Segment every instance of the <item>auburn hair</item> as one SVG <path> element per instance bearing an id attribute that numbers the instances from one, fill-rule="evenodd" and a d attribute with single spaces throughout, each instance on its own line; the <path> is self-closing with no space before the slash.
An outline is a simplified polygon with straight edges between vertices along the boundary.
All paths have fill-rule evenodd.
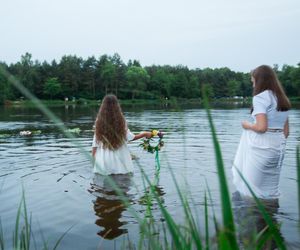
<path id="1" fill-rule="evenodd" d="M 105 96 L 100 107 L 95 123 L 95 134 L 97 143 L 102 142 L 103 147 L 111 150 L 115 150 L 119 148 L 123 145 L 126 140 L 126 132 L 127 128 L 126 121 L 122 112 L 120 105 L 116 96 L 111 94 Z"/>
<path id="2" fill-rule="evenodd" d="M 269 66 L 265 65 L 261 65 L 252 71 L 251 74 L 255 81 L 255 84 L 253 90 L 253 96 L 254 96 L 266 90 L 271 90 L 273 93 L 277 98 L 277 111 L 286 111 L 290 109 L 291 105 L 289 100 L 285 93 L 281 84 L 277 77 L 277 76 L 273 69 Z"/>

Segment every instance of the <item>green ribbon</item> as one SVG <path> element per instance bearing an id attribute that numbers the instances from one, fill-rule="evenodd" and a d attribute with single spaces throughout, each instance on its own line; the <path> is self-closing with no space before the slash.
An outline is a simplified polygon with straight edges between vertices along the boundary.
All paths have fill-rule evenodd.
<path id="1" fill-rule="evenodd" d="M 156 167 L 156 170 L 159 171 L 160 169 L 160 163 L 159 156 L 159 152 L 157 149 L 155 152 L 155 159 L 156 165 L 155 163 Z"/>
<path id="2" fill-rule="evenodd" d="M 146 212 L 145 221 L 148 225 L 147 219 L 153 220 L 152 210 L 153 202 L 153 195 L 151 189 L 150 191 L 151 186 L 155 188 L 157 187 L 159 181 L 160 167 L 159 153 L 158 150 L 155 150 L 155 172 L 154 179 L 151 183 L 149 187 L 146 189 L 145 194 L 141 199 L 142 201 L 146 203 Z"/>

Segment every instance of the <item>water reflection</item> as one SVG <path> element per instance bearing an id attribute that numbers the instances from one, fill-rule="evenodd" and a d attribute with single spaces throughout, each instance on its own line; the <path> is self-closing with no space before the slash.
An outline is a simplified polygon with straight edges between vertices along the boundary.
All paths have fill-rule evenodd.
<path id="1" fill-rule="evenodd" d="M 266 239 L 264 243 L 260 249 L 277 249 L 276 243 L 272 237 L 270 237 L 270 230 L 255 202 L 252 198 L 244 197 L 238 192 L 233 193 L 232 199 L 233 203 L 235 217 L 238 227 L 238 235 L 241 245 L 247 249 L 256 246 L 259 239 Z M 273 199 L 271 200 L 260 200 L 264 206 L 267 212 L 271 216 L 272 221 L 279 231 L 280 237 L 284 240 L 281 234 L 280 230 L 280 226 L 277 221 L 276 214 L 278 214 L 279 204 L 278 199 Z M 260 236 L 258 239 L 258 234 Z"/>
<path id="2" fill-rule="evenodd" d="M 151 183 L 147 188 L 145 188 L 143 196 L 139 198 L 139 204 L 148 206 L 149 209 L 154 209 L 153 204 L 156 204 L 154 195 L 155 196 L 159 198 L 161 203 L 163 204 L 164 202 L 164 198 L 162 197 L 166 194 L 165 193 L 162 186 L 159 185 L 159 181 L 160 169 L 157 168 L 155 172 L 155 176 L 153 181 Z"/>
<path id="3" fill-rule="evenodd" d="M 91 193 L 96 196 L 96 200 L 93 203 L 95 214 L 98 218 L 96 219 L 95 224 L 102 228 L 97 234 L 102 237 L 106 239 L 113 239 L 123 234 L 127 233 L 127 229 L 122 228 L 123 225 L 127 224 L 126 220 L 121 220 L 123 211 L 126 211 L 126 207 L 123 203 L 121 198 L 114 189 L 110 183 L 108 176 L 104 176 L 96 174 L 93 179 L 93 184 L 91 184 Z M 129 202 L 133 201 L 128 193 L 132 182 L 132 174 L 123 174 L 121 175 L 111 175 L 110 177 L 121 190 L 123 192 L 124 196 L 128 198 Z"/>

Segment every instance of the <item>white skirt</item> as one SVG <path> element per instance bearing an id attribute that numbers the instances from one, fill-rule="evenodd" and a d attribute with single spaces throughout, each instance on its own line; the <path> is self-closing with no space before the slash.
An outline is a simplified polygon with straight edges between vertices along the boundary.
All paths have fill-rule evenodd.
<path id="1" fill-rule="evenodd" d="M 104 175 L 117 174 L 125 174 L 133 172 L 133 164 L 128 146 L 127 146 L 125 142 L 119 149 L 115 150 L 104 149 L 102 146 L 97 147 L 97 150 L 95 155 L 94 172 L 100 174 Z"/>
<path id="2" fill-rule="evenodd" d="M 264 199 L 269 199 L 278 198 L 279 194 L 279 189 L 278 191 L 280 173 L 285 151 L 286 139 L 284 136 L 283 132 L 275 132 L 257 133 L 251 130 L 244 130 L 242 134 L 241 138 L 234 161 L 232 170 L 233 172 L 233 182 L 239 192 L 243 195 L 248 196 L 252 196 L 250 192 L 242 179 L 236 169 L 241 173 L 256 195 L 258 197 Z"/>

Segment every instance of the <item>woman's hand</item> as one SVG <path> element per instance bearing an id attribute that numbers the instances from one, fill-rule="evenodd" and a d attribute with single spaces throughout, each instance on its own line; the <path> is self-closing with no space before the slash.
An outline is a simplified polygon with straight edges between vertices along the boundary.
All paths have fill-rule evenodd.
<path id="1" fill-rule="evenodd" d="M 92 147 L 92 157 L 95 158 L 96 150 L 97 152 L 97 147 Z"/>
<path id="2" fill-rule="evenodd" d="M 246 129 L 250 129 L 251 125 L 252 124 L 247 121 L 242 121 L 242 123 L 241 123 L 243 128 Z"/>
<path id="3" fill-rule="evenodd" d="M 152 137 L 152 132 L 143 131 L 143 132 L 138 133 L 140 134 L 135 135 L 134 139 L 132 140 L 135 140 L 140 139 L 144 137 L 148 138 L 148 139 Z"/>
<path id="4" fill-rule="evenodd" d="M 242 127 L 245 129 L 249 129 L 259 133 L 264 133 L 266 132 L 268 127 L 267 116 L 264 114 L 257 114 L 256 117 L 256 123 L 253 123 L 253 124 L 247 121 L 243 121 L 242 123 Z"/>
<path id="5" fill-rule="evenodd" d="M 152 132 L 143 132 L 145 133 L 145 137 L 148 139 L 152 137 Z"/>

